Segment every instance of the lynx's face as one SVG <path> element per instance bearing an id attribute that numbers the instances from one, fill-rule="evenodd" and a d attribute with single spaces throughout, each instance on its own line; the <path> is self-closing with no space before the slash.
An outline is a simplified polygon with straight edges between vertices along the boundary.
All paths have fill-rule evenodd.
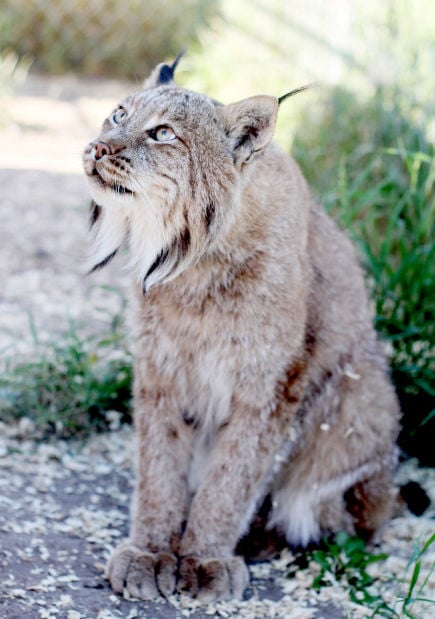
<path id="1" fill-rule="evenodd" d="M 268 110 L 249 111 L 251 118 L 247 125 L 246 102 L 222 107 L 207 97 L 175 86 L 171 80 L 162 82 L 162 76 L 169 67 L 160 64 L 146 83 L 143 91 L 134 94 L 119 104 L 104 122 L 99 137 L 86 147 L 83 158 L 85 170 L 94 202 L 93 220 L 98 222 L 93 260 L 94 269 L 104 265 L 114 256 L 127 237 L 131 247 L 132 264 L 143 284 L 144 291 L 157 283 L 174 278 L 208 251 L 225 226 L 230 225 L 236 209 L 239 182 L 244 165 L 262 145 L 255 149 L 261 129 L 270 126 L 278 102 L 270 97 L 256 97 Z"/>

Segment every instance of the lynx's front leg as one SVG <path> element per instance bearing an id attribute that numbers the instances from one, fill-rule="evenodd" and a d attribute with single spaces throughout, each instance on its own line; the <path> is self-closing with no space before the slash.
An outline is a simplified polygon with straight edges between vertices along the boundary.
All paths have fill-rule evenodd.
<path id="1" fill-rule="evenodd" d="M 204 603 L 235 597 L 241 597 L 249 581 L 248 570 L 242 558 L 234 555 L 235 546 L 248 525 L 258 501 L 262 498 L 268 478 L 276 461 L 276 457 L 284 443 L 287 429 L 295 410 L 295 405 L 278 406 L 272 410 L 269 406 L 262 409 L 240 404 L 233 408 L 231 420 L 220 432 L 207 474 L 199 488 L 192 503 L 185 532 L 181 541 L 178 591 L 188 593 Z"/>
<path id="2" fill-rule="evenodd" d="M 157 392 L 153 393 L 140 389 L 135 398 L 135 417 L 139 456 L 137 464 L 135 496 L 132 511 L 132 524 L 129 538 L 115 549 L 107 568 L 107 576 L 114 590 L 120 593 L 126 588 L 132 596 L 143 599 L 169 595 L 175 590 L 177 566 L 176 554 L 178 550 L 182 528 L 187 512 L 187 494 L 186 473 L 191 451 L 192 430 L 185 424 L 174 400 L 170 397 Z"/>

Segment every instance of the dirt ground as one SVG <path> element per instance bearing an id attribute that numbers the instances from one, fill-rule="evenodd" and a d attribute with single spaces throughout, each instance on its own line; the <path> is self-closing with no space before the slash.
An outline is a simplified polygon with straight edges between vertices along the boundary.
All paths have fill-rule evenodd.
<path id="1" fill-rule="evenodd" d="M 345 587 L 337 582 L 317 593 L 309 587 L 316 572 L 313 566 L 291 579 L 285 578 L 292 555 L 287 551 L 274 563 L 251 566 L 252 583 L 244 601 L 198 608 L 187 600 L 176 598 L 158 603 L 143 603 L 122 598 L 112 593 L 103 577 L 104 564 L 111 549 L 127 532 L 132 483 L 131 470 L 132 429 L 124 428 L 80 442 L 38 442 L 32 439 L 32 425 L 25 420 L 18 426 L 0 425 L 0 618 L 80 619 L 209 617 L 290 618 L 333 619 L 370 616 L 370 611 L 350 602 Z M 96 133 L 101 120 L 131 87 L 113 82 L 79 82 L 73 79 L 32 78 L 4 101 L 0 140 L 0 354 L 28 354 L 33 348 L 29 316 L 40 339 L 65 332 L 72 319 L 91 331 L 105 329 L 120 297 L 109 290 L 112 285 L 125 290 L 127 277 L 118 263 L 92 277 L 86 277 L 85 259 L 87 250 L 86 221 L 88 197 L 79 157 L 84 146 Z M 389 599 L 394 601 L 401 595 L 397 579 L 404 574 L 416 540 L 425 541 L 433 530 L 434 509 L 419 519 L 408 513 L 397 519 L 382 533 L 380 549 L 392 555 L 378 570 Z M 434 474 L 408 462 L 399 474 L 421 481 L 434 498 Z M 424 569 L 434 561 L 433 553 L 425 559 Z M 417 617 L 430 619 L 423 609 Z"/>

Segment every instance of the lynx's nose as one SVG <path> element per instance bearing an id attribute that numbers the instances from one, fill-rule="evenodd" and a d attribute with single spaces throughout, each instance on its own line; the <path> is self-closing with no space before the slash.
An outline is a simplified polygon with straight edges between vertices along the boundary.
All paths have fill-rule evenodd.
<path id="1" fill-rule="evenodd" d="M 93 146 L 92 153 L 95 160 L 99 160 L 103 158 L 104 156 L 113 154 L 113 152 L 109 144 L 108 144 L 104 142 L 98 142 Z"/>

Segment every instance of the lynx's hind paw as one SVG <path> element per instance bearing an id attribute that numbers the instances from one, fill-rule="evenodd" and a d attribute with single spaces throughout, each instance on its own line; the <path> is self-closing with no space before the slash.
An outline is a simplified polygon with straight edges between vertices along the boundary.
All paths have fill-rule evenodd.
<path id="1" fill-rule="evenodd" d="M 249 571 L 242 558 L 235 556 L 224 560 L 212 558 L 208 559 L 201 559 L 190 555 L 181 560 L 177 587 L 178 593 L 185 593 L 205 604 L 221 600 L 227 600 L 233 598 L 241 599 L 244 591 L 249 582 Z"/>
<path id="2" fill-rule="evenodd" d="M 115 592 L 122 593 L 126 587 L 129 594 L 133 597 L 145 600 L 151 600 L 162 596 L 167 597 L 175 591 L 177 564 L 177 560 L 175 556 L 169 553 L 153 553 L 142 551 L 126 540 L 116 548 L 109 561 L 106 570 L 106 576 Z"/>

